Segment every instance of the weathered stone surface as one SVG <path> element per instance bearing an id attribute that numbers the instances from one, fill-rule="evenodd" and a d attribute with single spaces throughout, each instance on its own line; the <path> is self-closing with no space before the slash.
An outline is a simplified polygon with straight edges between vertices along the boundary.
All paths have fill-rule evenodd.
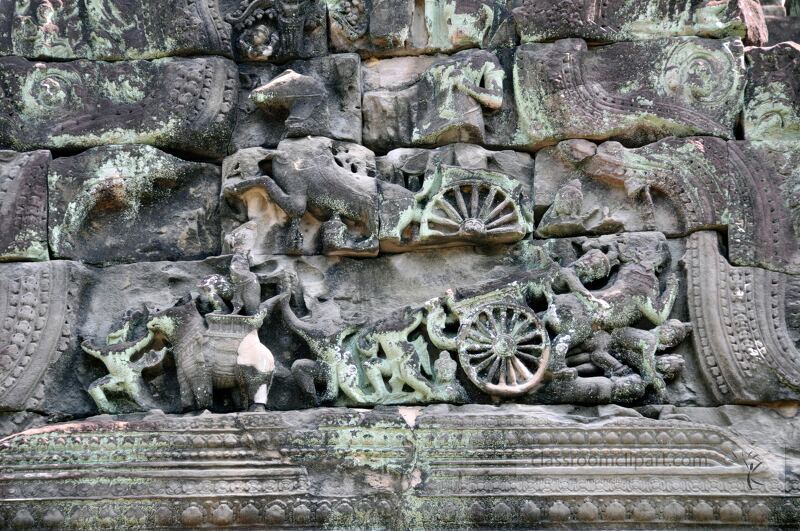
<path id="1" fill-rule="evenodd" d="M 232 142 L 234 150 L 257 146 L 274 147 L 284 138 L 320 135 L 346 141 L 361 142 L 361 103 L 360 58 L 353 54 L 339 54 L 305 61 L 295 61 L 282 66 L 262 65 L 242 65 L 241 70 L 242 84 L 239 100 L 237 125 Z"/>
<path id="2" fill-rule="evenodd" d="M 0 528 L 487 528 L 787 528 L 800 525 L 800 239 L 800 50 L 794 42 L 761 49 L 767 37 L 758 0 L 268 0 L 0 0 Z M 799 14 L 800 0 L 763 0 L 771 25 Z"/>
<path id="3" fill-rule="evenodd" d="M 171 306 L 182 296 L 197 288 L 204 276 L 221 273 L 228 266 L 225 259 L 197 262 L 156 262 L 95 268 L 64 260 L 33 264 L 0 264 L 0 308 L 4 317 L 2 327 L 3 347 L 0 351 L 0 412 L 0 433 L 9 434 L 46 421 L 85 417 L 98 411 L 87 391 L 91 383 L 104 375 L 103 364 L 82 352 L 80 344 L 84 339 L 117 334 L 127 320 L 138 334 L 143 316 Z M 170 391 L 178 388 L 173 373 L 165 375 L 151 370 L 145 374 L 149 387 L 158 400 L 158 406 L 167 411 L 180 411 L 180 399 Z M 170 357 L 164 364 L 175 366 Z"/>
<path id="4" fill-rule="evenodd" d="M 447 57 L 439 58 L 432 63 L 425 59 L 404 63 L 408 71 L 402 84 L 394 80 L 400 76 L 384 79 L 381 71 L 389 71 L 398 60 L 390 60 L 385 67 L 372 67 L 380 70 L 370 75 L 369 84 L 378 85 L 375 90 L 365 92 L 363 100 L 364 144 L 372 149 L 385 150 L 400 146 L 436 146 L 454 142 L 486 143 L 486 117 L 502 108 L 505 95 L 503 88 L 506 74 L 497 57 L 491 52 L 484 50 L 466 50 Z"/>
<path id="5" fill-rule="evenodd" d="M 615 44 L 589 49 L 582 40 L 564 40 L 549 44 L 530 44 L 517 47 L 514 66 L 514 92 L 518 123 L 516 133 L 508 144 L 535 149 L 567 138 L 614 139 L 643 144 L 665 136 L 710 135 L 732 139 L 740 110 L 745 81 L 742 44 L 739 40 L 716 40 L 684 38 Z"/>
<path id="6" fill-rule="evenodd" d="M 149 146 L 117 145 L 93 148 L 77 156 L 56 158 L 51 164 L 49 174 L 49 241 L 54 257 L 76 259 L 94 263 L 171 260 L 190 260 L 220 254 L 220 229 L 218 213 L 220 182 L 220 168 L 210 164 L 184 161 Z"/>
<path id="7" fill-rule="evenodd" d="M 635 525 L 646 526 L 700 525 L 791 526 L 799 517 L 786 490 L 798 468 L 797 459 L 776 447 L 775 441 L 798 424 L 754 408 L 665 411 L 662 419 L 652 419 L 622 408 L 594 413 L 568 408 L 464 406 L 439 407 L 364 410 L 328 409 L 288 413 L 182 416 L 152 414 L 56 425 L 44 430 L 33 430 L 5 439 L 0 461 L 6 470 L 0 512 L 4 520 L 67 528 L 104 525 L 112 517 L 117 528 L 255 525 L 290 527 L 367 527 L 389 523 L 398 528 L 561 526 Z M 736 417 L 758 422 L 760 429 L 737 435 Z"/>
<path id="8" fill-rule="evenodd" d="M 386 57 L 400 55 L 416 55 L 428 53 L 450 53 L 467 48 L 492 48 L 515 45 L 516 36 L 510 10 L 511 3 L 504 0 L 472 1 L 457 0 L 446 2 L 427 0 L 416 2 L 412 0 L 378 0 L 374 1 L 328 0 L 328 11 L 331 46 L 338 51 L 355 51 L 369 57 Z"/>
<path id="9" fill-rule="evenodd" d="M 28 153 L 18 153 L 10 151 L 0 151 L 0 217 L 3 221 L 0 231 L 0 261 L 32 260 L 33 261 L 48 260 L 47 233 L 47 172 L 51 157 L 50 152 L 41 150 Z"/>
<path id="10" fill-rule="evenodd" d="M 111 2 L 84 0 L 66 2 L 59 0 L 37 0 L 33 1 L 7 1 L 0 8 L 0 55 L 15 55 L 36 59 L 75 59 L 82 58 L 102 60 L 149 59 L 178 55 L 231 55 L 230 26 L 222 20 L 217 0 L 181 0 L 177 2 L 162 0 L 145 0 L 133 3 L 128 0 L 115 0 Z"/>
<path id="11" fill-rule="evenodd" d="M 765 44 L 769 46 L 789 41 L 800 42 L 800 17 L 795 16 L 793 17 L 766 17 L 768 31 L 769 37 L 769 41 Z"/>
<path id="12" fill-rule="evenodd" d="M 241 0 L 239 7 L 226 15 L 226 20 L 233 26 L 238 58 L 244 61 L 271 61 L 280 62 L 292 59 L 316 57 L 327 54 L 327 31 L 326 8 L 324 0 Z"/>
<path id="13" fill-rule="evenodd" d="M 563 2 L 552 2 L 548 0 L 524 0 L 521 6 L 514 9 L 513 14 L 522 43 L 539 42 L 570 38 L 581 38 L 588 41 L 603 43 L 655 39 L 666 37 L 693 36 L 716 38 L 737 37 L 744 39 L 747 44 L 760 45 L 767 41 L 767 30 L 761 6 L 757 0 L 702 0 L 698 2 L 674 2 L 667 0 L 644 0 L 632 2 L 627 0 L 607 0 L 601 3 L 570 0 Z"/>
<path id="14" fill-rule="evenodd" d="M 799 175 L 795 164 L 800 156 L 796 148 L 769 150 L 744 141 L 727 141 L 706 137 L 667 139 L 637 149 L 628 149 L 613 141 L 597 146 L 587 141 L 568 141 L 543 151 L 538 159 L 535 183 L 536 208 L 540 212 L 546 211 L 537 229 L 540 236 L 567 236 L 628 230 L 651 230 L 656 227 L 669 234 L 677 235 L 704 229 L 722 229 L 727 233 L 728 257 L 734 265 L 762 267 L 792 273 L 800 273 L 797 214 Z M 571 179 L 578 180 L 578 193 L 571 191 Z"/>
<path id="15" fill-rule="evenodd" d="M 800 396 L 800 354 L 797 347 L 800 330 L 798 311 L 800 288 L 800 277 L 749 267 L 733 267 L 719 252 L 718 236 L 711 232 L 700 232 L 690 236 L 686 257 L 689 308 L 695 327 L 693 337 L 701 371 L 718 403 L 755 403 L 797 401 Z"/>
<path id="16" fill-rule="evenodd" d="M 313 254 L 365 256 L 433 247 L 511 243 L 521 240 L 533 230 L 530 202 L 532 160 L 530 156 L 513 152 L 492 152 L 476 146 L 460 145 L 433 151 L 408 149 L 390 153 L 380 163 L 387 176 L 380 178 L 374 154 L 362 146 L 319 138 L 283 140 L 275 151 L 259 148 L 244 149 L 225 159 L 222 214 L 224 234 L 229 235 L 245 226 L 253 226 L 255 244 L 252 253 L 256 261 L 273 254 Z"/>
<path id="17" fill-rule="evenodd" d="M 71 353 L 77 348 L 78 338 L 77 329 L 86 288 L 86 269 L 72 262 L 51 261 L 37 264 L 0 264 L 0 310 L 2 317 L 2 347 L 0 351 L 0 411 L 11 412 L 0 424 L 4 433 L 12 433 L 26 428 L 31 419 L 25 412 L 63 412 L 70 397 L 83 394 L 77 381 L 71 380 L 63 370 Z M 52 400 L 54 388 L 59 388 L 60 400 Z"/>
<path id="18" fill-rule="evenodd" d="M 34 149 L 73 150 L 108 144 L 142 143 L 194 154 L 202 157 L 217 158 L 225 154 L 232 130 L 238 87 L 236 67 L 231 61 L 221 58 L 171 59 L 109 63 L 82 60 L 62 63 L 34 63 L 18 57 L 0 58 L 0 145 L 22 151 Z"/>
<path id="19" fill-rule="evenodd" d="M 528 153 L 511 151 L 492 151 L 476 145 L 461 143 L 456 143 L 434 149 L 414 148 L 399 148 L 375 159 L 378 172 L 378 178 L 383 181 L 404 187 L 415 192 L 419 191 L 422 187 L 426 170 L 433 164 L 439 163 L 471 170 L 487 170 L 504 174 L 516 180 L 521 184 L 523 191 L 529 198 L 533 198 L 534 157 Z"/>
<path id="20" fill-rule="evenodd" d="M 788 142 L 796 144 L 800 141 L 800 44 L 787 42 L 768 48 L 749 48 L 746 55 L 748 66 L 748 85 L 745 93 L 744 128 L 745 138 L 753 141 Z"/>

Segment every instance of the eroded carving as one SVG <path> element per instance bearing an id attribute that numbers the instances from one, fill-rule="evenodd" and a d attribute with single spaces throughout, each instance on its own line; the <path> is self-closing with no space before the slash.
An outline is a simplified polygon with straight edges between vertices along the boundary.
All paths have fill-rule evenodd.
<path id="1" fill-rule="evenodd" d="M 511 144 L 536 149 L 566 138 L 618 139 L 643 144 L 669 135 L 706 134 L 732 139 L 744 88 L 743 48 L 739 40 L 677 39 L 657 40 L 634 43 L 619 43 L 588 50 L 584 41 L 571 39 L 548 44 L 523 45 L 516 49 L 514 72 L 514 92 L 518 127 Z M 631 68 L 628 62 L 634 56 L 647 73 Z"/>
<path id="2" fill-rule="evenodd" d="M 49 174 L 49 244 L 55 257 L 77 259 L 95 263 L 107 263 L 146 260 L 195 259 L 218 254 L 220 246 L 217 209 L 219 198 L 219 169 L 213 165 L 183 161 L 151 146 L 106 146 L 90 149 L 76 156 L 58 158 L 51 164 Z"/>
<path id="3" fill-rule="evenodd" d="M 38 148 L 76 150 L 111 144 L 138 143 L 176 150 L 208 158 L 219 158 L 225 154 L 232 130 L 238 89 L 238 73 L 233 61 L 218 57 L 184 59 L 171 58 L 148 61 L 103 62 L 82 60 L 58 63 L 34 63 L 18 57 L 2 57 L 0 61 L 0 87 L 4 94 L 0 108 L 0 144 L 20 150 L 29 150 Z"/>
<path id="4" fill-rule="evenodd" d="M 3 5 L 0 20 L 0 53 L 36 59 L 75 59 L 82 58 L 99 60 L 153 59 L 173 55 L 231 55 L 230 26 L 223 21 L 216 0 L 182 0 L 175 2 L 160 0 L 143 0 L 134 10 L 118 2 L 97 3 L 90 0 L 67 1 L 63 0 L 33 0 L 22 2 L 11 2 Z M 167 10 L 171 16 L 162 16 Z"/>
<path id="5" fill-rule="evenodd" d="M 275 147 L 282 139 L 315 135 L 353 142 L 361 142 L 361 96 L 360 63 L 358 56 L 351 54 L 338 54 L 315 59 L 294 61 L 281 66 L 265 65 L 242 65 L 241 70 L 243 82 L 239 98 L 238 121 L 233 137 L 234 149 L 258 146 Z"/>
<path id="6" fill-rule="evenodd" d="M 493 48 L 513 45 L 516 39 L 508 2 L 491 0 L 474 2 L 425 0 L 420 2 L 409 0 L 378 1 L 372 0 L 328 0 L 331 46 L 338 51 L 356 51 L 366 57 L 386 57 L 398 55 L 418 55 L 428 53 L 450 53 L 469 48 Z"/>
<path id="7" fill-rule="evenodd" d="M 288 59 L 315 57 L 327 53 L 327 31 L 325 3 L 321 0 L 242 0 L 239 8 L 226 16 L 226 20 L 231 23 L 238 34 L 238 52 L 245 61 L 284 61 Z"/>
<path id="8" fill-rule="evenodd" d="M 373 149 L 385 149 L 405 145 L 435 146 L 453 142 L 472 142 L 483 143 L 485 139 L 485 114 L 491 114 L 502 107 L 504 99 L 503 83 L 506 73 L 494 53 L 483 50 L 466 50 L 430 64 L 424 71 L 412 76 L 400 90 L 377 90 L 364 93 L 364 144 Z"/>
<path id="9" fill-rule="evenodd" d="M 582 141 L 567 141 L 540 154 L 537 160 L 536 196 L 540 203 L 537 207 L 559 208 L 555 188 L 568 186 L 568 180 L 576 176 L 586 190 L 591 190 L 593 203 L 605 205 L 609 212 L 594 212 L 594 219 L 607 219 L 597 224 L 559 224 L 552 216 L 544 215 L 537 229 L 541 235 L 558 234 L 563 236 L 604 232 L 660 229 L 666 233 L 677 235 L 708 228 L 726 230 L 728 237 L 728 256 L 733 264 L 758 266 L 791 273 L 798 273 L 797 218 L 796 214 L 797 194 L 796 148 L 788 143 L 767 145 L 742 141 L 725 141 L 716 138 L 699 137 L 684 139 L 666 139 L 637 149 L 629 149 L 616 142 L 608 142 L 598 146 Z M 593 211 L 584 206 L 576 216 L 592 218 Z"/>
<path id="10" fill-rule="evenodd" d="M 0 151 L 0 215 L 3 221 L 0 231 L 0 261 L 33 260 L 46 260 L 50 257 L 47 245 L 47 174 L 52 154 L 46 151 L 38 151 L 27 153 L 18 153 L 10 151 Z"/>
<path id="11" fill-rule="evenodd" d="M 737 0 L 722 2 L 707 0 L 690 4 L 670 2 L 666 0 L 645 0 L 638 2 L 626 2 L 622 0 L 607 0 L 603 2 L 589 2 L 582 0 L 573 0 L 565 2 L 550 2 L 546 0 L 525 0 L 520 7 L 513 9 L 517 30 L 523 43 L 577 37 L 593 42 L 613 42 L 683 36 L 687 35 L 713 38 L 742 37 L 748 44 L 759 45 L 767 41 L 767 29 L 761 7 L 757 0 Z"/>

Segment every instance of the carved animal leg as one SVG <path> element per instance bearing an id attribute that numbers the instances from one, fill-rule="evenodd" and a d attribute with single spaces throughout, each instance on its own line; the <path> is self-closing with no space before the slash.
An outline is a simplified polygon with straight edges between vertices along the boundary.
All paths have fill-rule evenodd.
<path id="1" fill-rule="evenodd" d="M 141 409 L 147 411 L 156 407 L 155 401 L 152 396 L 143 378 L 139 377 L 133 381 L 125 384 L 125 390 L 127 393 Z"/>
<path id="2" fill-rule="evenodd" d="M 296 361 L 292 364 L 291 371 L 296 382 L 303 392 L 310 396 L 314 399 L 315 405 L 319 405 L 320 401 L 317 395 L 315 382 L 322 382 L 324 377 L 324 372 L 320 366 L 320 362 L 308 359 L 301 359 Z"/>
<path id="3" fill-rule="evenodd" d="M 607 377 L 620 375 L 624 374 L 627 367 L 613 356 L 609 353 L 609 344 L 611 340 L 611 335 L 603 331 L 598 331 L 592 339 L 592 349 L 590 352 L 590 358 L 591 362 L 602 370 Z"/>
<path id="4" fill-rule="evenodd" d="M 369 402 L 358 384 L 358 370 L 354 363 L 342 363 L 336 372 L 339 387 L 343 393 L 356 403 L 364 403 Z"/>
<path id="5" fill-rule="evenodd" d="M 244 404 L 248 405 L 253 404 L 265 408 L 267 400 L 267 394 L 274 370 L 274 358 L 270 350 L 260 342 L 257 330 L 253 330 L 243 338 L 237 351 L 237 374 Z"/>
<path id="6" fill-rule="evenodd" d="M 371 358 L 364 362 L 364 370 L 368 381 L 369 381 L 378 397 L 385 396 L 388 392 L 382 377 L 390 375 L 390 370 L 386 361 L 378 358 Z"/>
<path id="7" fill-rule="evenodd" d="M 112 414 L 117 412 L 117 407 L 110 402 L 105 394 L 104 389 L 114 390 L 111 388 L 118 388 L 120 383 L 117 378 L 110 375 L 107 375 L 91 383 L 88 388 L 88 393 L 93 399 L 99 411 L 103 413 L 110 413 Z"/>
<path id="8" fill-rule="evenodd" d="M 179 359 L 179 355 L 176 356 L 177 374 L 182 408 L 185 410 L 191 409 L 195 403 L 195 396 L 185 370 L 183 368 L 182 363 Z"/>
<path id="9" fill-rule="evenodd" d="M 618 354 L 627 365 L 635 369 L 640 375 L 645 385 L 652 386 L 659 395 L 665 391 L 666 387 L 665 383 L 656 370 L 656 354 L 658 346 L 658 337 L 653 333 L 629 327 L 614 330 L 612 335 L 613 341 L 621 347 Z"/>

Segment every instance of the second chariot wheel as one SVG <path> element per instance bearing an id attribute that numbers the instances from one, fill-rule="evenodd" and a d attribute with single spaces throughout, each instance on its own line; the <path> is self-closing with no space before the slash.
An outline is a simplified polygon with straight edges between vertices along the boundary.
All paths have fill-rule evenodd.
<path id="1" fill-rule="evenodd" d="M 526 229 L 524 220 L 518 205 L 511 195 L 498 185 L 487 181 L 475 180 L 463 180 L 444 188 L 432 198 L 426 207 L 421 220 L 421 233 L 436 237 L 457 237 L 471 239 L 489 239 L 501 242 L 517 241 L 526 235 Z"/>
<path id="2" fill-rule="evenodd" d="M 512 397 L 528 393 L 542 381 L 550 355 L 550 342 L 545 326 L 529 307 L 516 304 L 493 303 L 482 306 L 462 322 L 458 336 L 459 363 L 471 381 L 483 391 L 493 396 Z"/>

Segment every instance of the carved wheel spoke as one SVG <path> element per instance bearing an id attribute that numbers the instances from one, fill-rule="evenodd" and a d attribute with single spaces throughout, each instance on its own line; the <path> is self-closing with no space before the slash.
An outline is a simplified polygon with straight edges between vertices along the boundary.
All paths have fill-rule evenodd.
<path id="1" fill-rule="evenodd" d="M 518 233 L 524 230 L 518 207 L 505 190 L 489 182 L 477 181 L 463 181 L 442 189 L 432 200 L 423 217 L 423 223 L 431 233 L 443 236 L 471 236 L 475 237 Z"/>
<path id="2" fill-rule="evenodd" d="M 517 396 L 531 391 L 541 382 L 550 354 L 549 340 L 544 325 L 529 308 L 521 305 L 496 303 L 483 306 L 463 322 L 459 334 L 459 355 L 462 368 L 473 383 L 486 393 L 498 396 Z"/>

